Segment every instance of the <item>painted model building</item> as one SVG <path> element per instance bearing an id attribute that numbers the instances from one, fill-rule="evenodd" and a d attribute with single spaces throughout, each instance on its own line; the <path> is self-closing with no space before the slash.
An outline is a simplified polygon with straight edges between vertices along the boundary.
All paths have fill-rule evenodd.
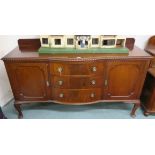
<path id="1" fill-rule="evenodd" d="M 110 48 L 125 47 L 126 39 L 125 37 L 114 35 L 42 35 L 41 37 L 40 35 L 41 45 L 42 47 L 55 48 L 70 48 L 81 49 L 98 48 Z"/>

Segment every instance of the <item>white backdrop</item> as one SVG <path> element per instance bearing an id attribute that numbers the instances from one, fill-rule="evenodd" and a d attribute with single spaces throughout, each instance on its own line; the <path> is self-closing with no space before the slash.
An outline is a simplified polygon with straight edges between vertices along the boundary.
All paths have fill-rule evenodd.
<path id="1" fill-rule="evenodd" d="M 2 106 L 6 104 L 9 100 L 13 98 L 12 92 L 10 86 L 6 72 L 4 65 L 2 61 L 0 61 L 0 106 Z M 40 36 L 34 35 L 25 36 L 19 35 L 21 36 L 13 35 L 0 35 L 0 58 L 1 58 L 9 52 L 14 48 L 17 46 L 17 40 L 20 38 L 35 38 Z M 129 35 L 126 37 L 134 37 L 136 40 L 136 45 L 141 48 L 144 49 L 145 45 L 147 41 L 150 36 L 149 35 L 139 36 L 133 36 L 135 35 L 129 36 Z"/>

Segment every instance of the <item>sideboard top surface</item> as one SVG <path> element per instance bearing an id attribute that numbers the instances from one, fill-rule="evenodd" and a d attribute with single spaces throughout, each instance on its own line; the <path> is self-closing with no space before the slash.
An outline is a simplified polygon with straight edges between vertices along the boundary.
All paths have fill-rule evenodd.
<path id="1" fill-rule="evenodd" d="M 81 53 L 73 54 L 57 54 L 39 55 L 40 54 L 36 51 L 37 52 L 25 51 L 19 51 L 21 50 L 17 47 L 1 59 L 5 61 L 10 60 L 57 60 L 61 59 L 66 60 L 74 60 L 91 59 L 125 59 L 130 59 L 130 58 L 134 59 L 134 58 L 148 59 L 152 58 L 152 56 L 148 54 L 148 53 L 141 49 L 135 46 L 133 50 L 129 51 L 129 55 L 117 54 L 94 54 L 96 53 L 88 54 L 79 54 Z"/>

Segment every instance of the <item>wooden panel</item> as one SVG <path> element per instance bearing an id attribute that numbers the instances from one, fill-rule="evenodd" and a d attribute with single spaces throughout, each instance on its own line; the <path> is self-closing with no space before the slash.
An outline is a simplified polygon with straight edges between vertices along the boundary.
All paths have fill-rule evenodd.
<path id="1" fill-rule="evenodd" d="M 125 45 L 129 50 L 133 50 L 134 49 L 135 39 L 133 38 L 126 38 L 126 45 Z"/>
<path id="2" fill-rule="evenodd" d="M 17 100 L 25 101 L 26 100 L 31 101 L 36 100 L 46 100 L 48 96 L 47 93 L 48 92 L 46 83 L 48 80 L 47 64 L 45 63 L 7 63 L 6 65 L 8 74 L 15 98 Z"/>
<path id="3" fill-rule="evenodd" d="M 80 77 L 82 76 L 53 76 L 51 79 L 52 83 L 52 87 L 57 88 L 62 88 L 77 89 L 92 88 L 103 88 L 104 78 L 103 76 L 96 77 L 94 76 Z"/>
<path id="4" fill-rule="evenodd" d="M 151 60 L 150 67 L 151 67 L 155 68 L 155 57 Z"/>
<path id="5" fill-rule="evenodd" d="M 51 63 L 50 66 L 50 73 L 53 75 L 60 75 L 58 76 L 65 75 L 103 75 L 104 73 L 104 63 L 90 62 L 71 62 L 65 63 L 66 62 L 62 63 Z"/>
<path id="6" fill-rule="evenodd" d="M 148 65 L 149 64 L 144 61 L 124 61 L 124 62 L 115 61 L 113 62 L 109 62 L 108 65 L 107 75 L 106 79 L 107 79 L 106 95 L 106 99 L 128 99 L 128 100 L 133 99 L 139 98 L 140 90 L 141 92 L 141 87 L 143 84 L 145 77 L 146 72 L 146 68 Z"/>
<path id="7" fill-rule="evenodd" d="M 53 89 L 52 92 L 52 96 L 53 100 L 66 104 L 87 104 L 87 103 L 96 101 L 101 100 L 101 98 L 102 92 L 101 94 L 101 89 L 83 89 L 79 90 L 78 88 L 78 90 L 74 89 Z"/>
<path id="8" fill-rule="evenodd" d="M 41 46 L 40 39 L 19 39 L 18 42 L 19 49 L 22 51 L 38 51 L 38 50 Z"/>

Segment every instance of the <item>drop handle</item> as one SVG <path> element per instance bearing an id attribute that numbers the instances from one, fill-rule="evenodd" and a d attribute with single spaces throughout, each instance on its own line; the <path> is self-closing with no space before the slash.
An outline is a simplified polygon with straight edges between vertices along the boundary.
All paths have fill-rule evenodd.
<path id="1" fill-rule="evenodd" d="M 63 85 L 63 81 L 61 80 L 59 81 L 58 82 L 59 86 L 62 86 Z"/>
<path id="2" fill-rule="evenodd" d="M 94 67 L 92 67 L 92 71 L 95 72 L 97 71 L 97 69 L 94 65 Z"/>
<path id="3" fill-rule="evenodd" d="M 61 92 L 59 95 L 60 98 L 63 98 L 64 96 L 63 92 L 62 94 Z"/>
<path id="4" fill-rule="evenodd" d="M 61 67 L 60 68 L 59 66 L 58 71 L 60 74 L 63 70 L 63 68 Z"/>
<path id="5" fill-rule="evenodd" d="M 94 81 L 93 79 L 91 82 L 92 85 L 95 85 L 96 83 L 95 79 Z"/>
<path id="6" fill-rule="evenodd" d="M 48 87 L 50 86 L 49 81 L 46 81 L 47 88 Z"/>
<path id="7" fill-rule="evenodd" d="M 105 80 L 105 83 L 104 83 L 106 87 L 108 84 L 108 80 Z"/>

